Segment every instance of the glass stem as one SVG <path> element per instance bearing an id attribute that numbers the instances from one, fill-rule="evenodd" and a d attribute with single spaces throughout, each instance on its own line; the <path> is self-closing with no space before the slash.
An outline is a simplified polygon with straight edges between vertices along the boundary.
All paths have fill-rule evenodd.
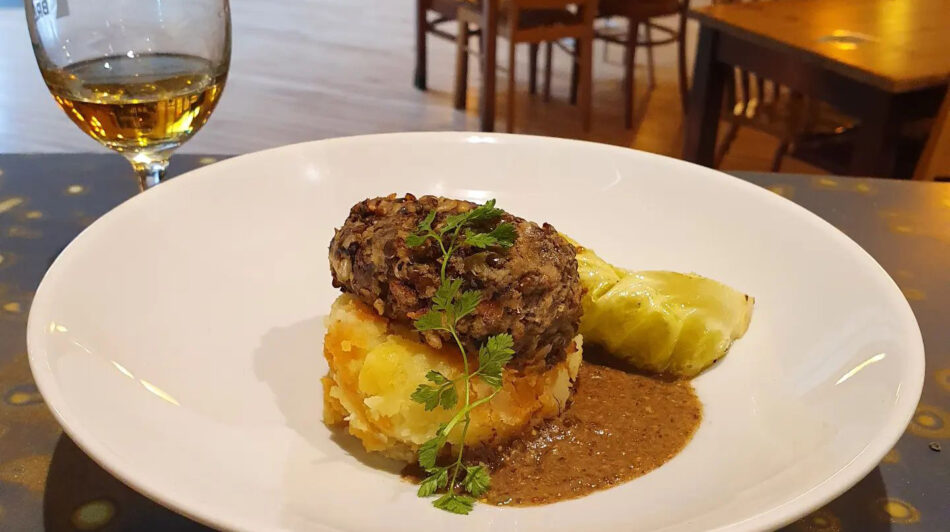
<path id="1" fill-rule="evenodd" d="M 168 157 L 154 157 L 140 153 L 128 158 L 138 176 L 139 180 L 140 190 L 144 191 L 164 181 L 166 169 L 168 165 Z"/>

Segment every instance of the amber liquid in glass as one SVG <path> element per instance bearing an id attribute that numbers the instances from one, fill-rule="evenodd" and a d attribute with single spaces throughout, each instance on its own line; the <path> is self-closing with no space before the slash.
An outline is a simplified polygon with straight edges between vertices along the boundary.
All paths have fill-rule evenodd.
<path id="1" fill-rule="evenodd" d="M 74 63 L 61 69 L 44 71 L 44 78 L 57 103 L 80 129 L 107 147 L 120 152 L 153 154 L 171 151 L 189 138 L 203 126 L 211 115 L 225 84 L 227 67 L 215 70 L 209 61 L 195 56 L 168 54 L 151 54 L 134 56 L 117 56 Z"/>

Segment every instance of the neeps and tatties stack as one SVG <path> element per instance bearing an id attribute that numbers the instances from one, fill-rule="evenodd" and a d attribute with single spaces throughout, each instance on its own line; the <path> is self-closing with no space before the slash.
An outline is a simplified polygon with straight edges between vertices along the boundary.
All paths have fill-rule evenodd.
<path id="1" fill-rule="evenodd" d="M 407 246 L 405 240 L 431 210 L 438 213 L 432 227 L 438 227 L 447 216 L 471 210 L 476 204 L 430 196 L 409 196 L 368 199 L 353 206 L 346 221 L 331 240 L 329 256 L 334 285 L 344 292 L 331 309 L 324 349 L 331 371 L 324 379 L 325 421 L 329 424 L 344 424 L 369 450 L 408 460 L 453 413 L 439 409 L 427 412 L 409 396 L 431 368 L 452 378 L 462 373 L 461 355 L 446 333 L 413 331 L 411 322 L 427 311 L 440 282 L 441 252 L 433 239 L 414 249 Z M 581 341 L 577 331 L 581 316 L 583 289 L 579 279 L 574 247 L 553 229 L 505 213 L 502 220 L 514 225 L 518 236 L 510 249 L 479 249 L 463 247 L 453 254 L 447 266 L 447 278 L 462 279 L 462 290 L 479 289 L 483 298 L 476 311 L 459 321 L 457 329 L 472 362 L 479 347 L 489 336 L 509 332 L 514 340 L 515 355 L 505 372 L 503 389 L 491 402 L 474 411 L 465 444 L 498 445 L 561 411 L 569 400 L 581 359 Z M 491 392 L 484 384 L 472 386 L 475 399 Z M 448 437 L 451 443 L 461 437 L 457 430 Z"/>

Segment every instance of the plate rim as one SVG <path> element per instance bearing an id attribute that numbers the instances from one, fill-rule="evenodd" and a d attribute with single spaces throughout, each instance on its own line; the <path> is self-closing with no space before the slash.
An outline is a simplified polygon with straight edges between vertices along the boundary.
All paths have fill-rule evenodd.
<path id="1" fill-rule="evenodd" d="M 159 186 L 131 197 L 108 211 L 79 233 L 60 253 L 44 274 L 36 290 L 27 321 L 27 344 L 28 360 L 34 380 L 48 408 L 65 433 L 98 465 L 134 490 L 161 505 L 207 526 L 244 530 L 270 528 L 270 525 L 234 519 L 203 504 L 161 489 L 149 481 L 123 470 L 122 459 L 101 445 L 93 434 L 69 419 L 58 407 L 66 399 L 59 393 L 46 351 L 38 348 L 45 328 L 38 323 L 40 314 L 45 314 L 51 297 L 48 279 L 56 276 L 70 258 L 72 249 L 81 245 L 91 231 L 98 231 L 115 217 L 115 212 L 136 209 L 144 202 L 160 201 L 159 197 L 198 179 L 203 179 L 225 166 L 239 165 L 246 160 L 282 152 L 338 144 L 400 140 L 428 142 L 437 141 L 477 143 L 473 138 L 492 143 L 513 143 L 522 142 L 585 145 L 590 148 L 614 152 L 634 152 L 643 157 L 665 159 L 730 186 L 752 189 L 765 201 L 771 201 L 795 213 L 804 222 L 810 222 L 859 256 L 886 281 L 887 289 L 900 295 L 900 316 L 910 325 L 908 351 L 902 354 L 910 386 L 902 391 L 904 405 L 895 405 L 895 415 L 902 421 L 881 425 L 877 437 L 869 441 L 854 459 L 811 488 L 776 506 L 714 529 L 719 530 L 773 529 L 789 524 L 843 494 L 869 474 L 905 432 L 919 403 L 925 379 L 925 348 L 916 316 L 894 280 L 870 253 L 837 227 L 801 205 L 752 183 L 720 171 L 671 157 L 629 148 L 590 141 L 531 135 L 461 131 L 424 131 L 345 136 L 283 145 L 235 156 L 187 171 Z M 319 530 L 339 530 L 320 523 Z"/>

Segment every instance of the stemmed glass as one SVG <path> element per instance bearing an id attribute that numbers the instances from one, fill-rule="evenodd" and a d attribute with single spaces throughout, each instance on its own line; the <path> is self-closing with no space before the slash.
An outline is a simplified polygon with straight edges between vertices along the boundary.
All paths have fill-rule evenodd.
<path id="1" fill-rule="evenodd" d="M 192 136 L 207 122 L 221 95 L 229 68 L 231 45 L 229 0 L 25 0 L 28 24 L 36 59 L 48 88 L 59 105 L 79 128 L 105 146 L 122 154 L 130 161 L 144 190 L 162 181 L 171 153 Z"/>

